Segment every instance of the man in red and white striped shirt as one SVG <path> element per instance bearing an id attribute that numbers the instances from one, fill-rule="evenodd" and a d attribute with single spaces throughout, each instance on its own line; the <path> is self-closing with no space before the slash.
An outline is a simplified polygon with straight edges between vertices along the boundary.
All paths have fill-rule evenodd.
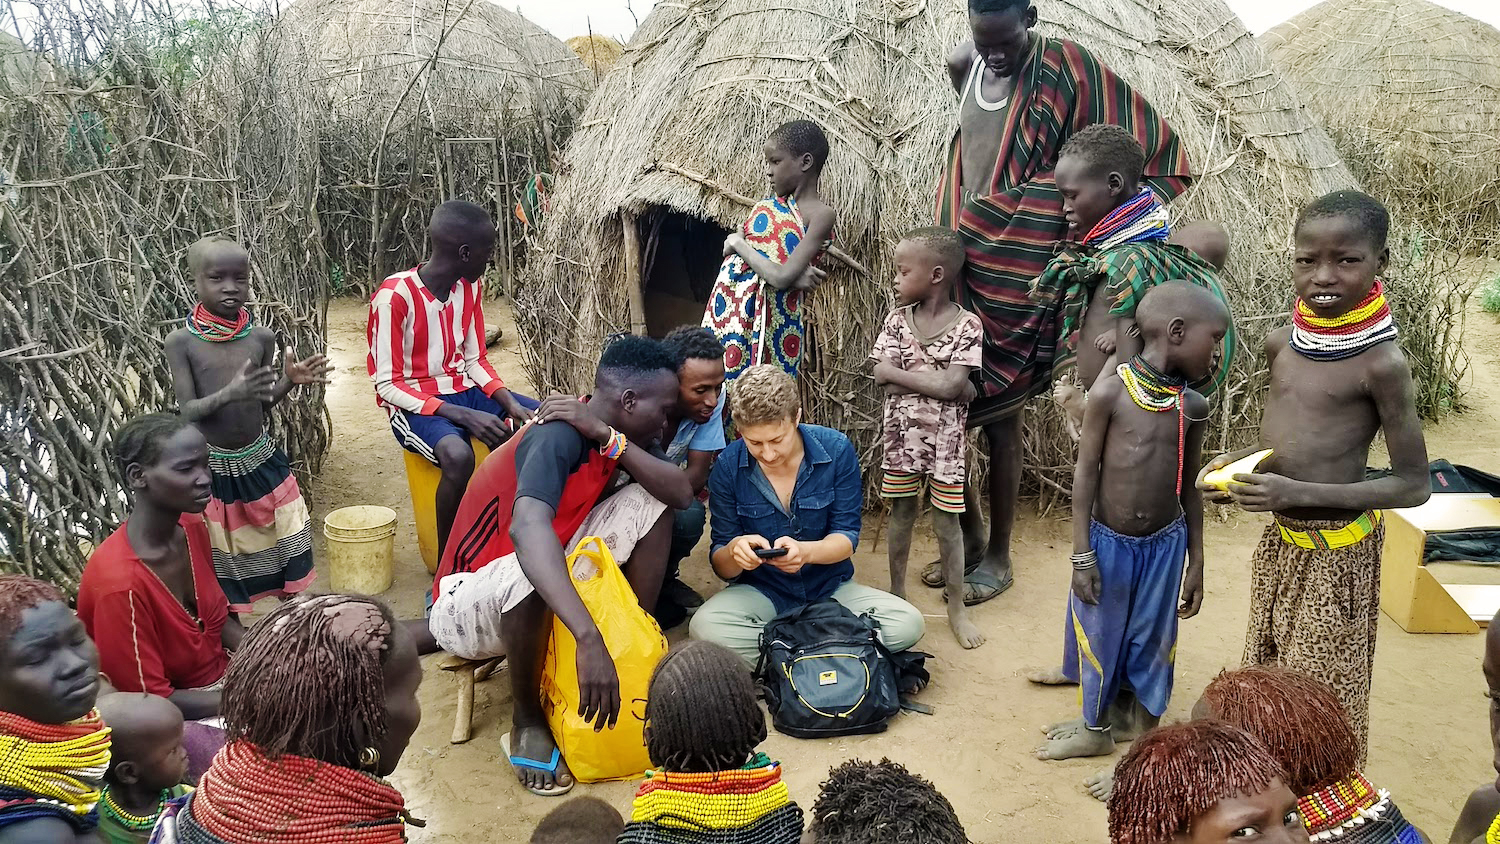
<path id="1" fill-rule="evenodd" d="M 495 227 L 483 207 L 463 201 L 448 201 L 436 208 L 428 228 L 433 250 L 426 263 L 386 278 L 370 300 L 367 369 L 376 389 L 377 403 L 388 410 L 392 430 L 403 447 L 437 464 L 443 474 L 434 498 L 439 555 L 446 543 L 460 501 L 474 469 L 474 453 L 468 437 L 475 436 L 493 450 L 506 440 L 517 426 L 531 417 L 536 402 L 510 393 L 487 359 L 482 309 L 481 278 L 491 258 L 495 240 Z"/>

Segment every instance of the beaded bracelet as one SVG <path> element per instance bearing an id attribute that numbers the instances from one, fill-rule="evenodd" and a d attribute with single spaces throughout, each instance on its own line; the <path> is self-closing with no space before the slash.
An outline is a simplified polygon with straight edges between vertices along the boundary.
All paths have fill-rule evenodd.
<path id="1" fill-rule="evenodd" d="M 1096 567 L 1097 563 L 1097 556 L 1095 551 L 1092 549 L 1086 552 L 1072 554 L 1071 558 L 1072 566 L 1075 571 L 1084 571 Z"/>
<path id="2" fill-rule="evenodd" d="M 599 448 L 601 455 L 608 459 L 618 460 L 625 452 L 628 446 L 628 440 L 625 435 L 610 427 L 609 434 Z"/>

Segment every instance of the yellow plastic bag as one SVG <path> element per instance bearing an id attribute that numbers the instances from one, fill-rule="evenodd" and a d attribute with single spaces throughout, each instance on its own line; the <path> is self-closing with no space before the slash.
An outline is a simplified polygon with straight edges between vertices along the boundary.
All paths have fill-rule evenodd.
<path id="1" fill-rule="evenodd" d="M 584 783 L 641 776 L 650 765 L 644 739 L 645 705 L 649 683 L 656 666 L 669 648 L 658 623 L 640 607 L 636 596 L 602 539 L 593 536 L 582 539 L 567 561 L 573 583 L 603 637 L 619 678 L 621 709 L 615 726 L 598 732 L 578 714 L 580 692 L 576 663 L 577 649 L 575 637 L 555 615 L 541 682 L 542 701 L 554 739 L 574 777 Z"/>

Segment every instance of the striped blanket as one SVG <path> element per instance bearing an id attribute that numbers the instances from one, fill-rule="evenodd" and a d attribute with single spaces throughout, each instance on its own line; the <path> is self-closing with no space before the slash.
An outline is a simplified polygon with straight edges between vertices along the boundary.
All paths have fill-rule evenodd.
<path id="1" fill-rule="evenodd" d="M 271 444 L 265 432 L 254 443 L 236 451 L 226 451 L 210 445 L 210 468 L 212 476 L 212 499 L 205 513 L 211 541 L 215 574 L 227 598 L 231 613 L 251 612 L 254 602 L 261 597 L 290 595 L 302 591 L 314 580 L 311 525 L 307 508 L 285 453 Z"/>
<path id="2" fill-rule="evenodd" d="M 939 184 L 937 221 L 958 231 L 967 246 L 968 268 L 959 293 L 960 305 L 981 316 L 986 338 L 979 399 L 971 406 L 968 425 L 982 426 L 1007 417 L 1049 386 L 1057 346 L 1060 302 L 1032 302 L 1030 284 L 1044 269 L 1068 231 L 1052 172 L 1062 146 L 1073 133 L 1093 123 L 1115 123 L 1130 129 L 1148 152 L 1143 182 L 1166 201 L 1178 196 L 1190 182 L 1188 159 L 1176 135 L 1148 102 L 1083 47 L 1066 40 L 1040 36 L 1018 75 L 992 184 L 962 186 L 960 136 L 954 135 Z"/>

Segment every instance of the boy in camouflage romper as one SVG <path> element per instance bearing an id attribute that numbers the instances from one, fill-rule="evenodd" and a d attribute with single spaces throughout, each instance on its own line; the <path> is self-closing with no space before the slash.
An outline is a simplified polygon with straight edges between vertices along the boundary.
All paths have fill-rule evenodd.
<path id="1" fill-rule="evenodd" d="M 985 639 L 968 617 L 963 597 L 963 536 L 958 514 L 964 512 L 967 402 L 974 396 L 969 374 L 981 364 L 983 328 L 978 318 L 953 302 L 952 287 L 961 277 L 966 254 L 956 233 L 947 228 L 929 227 L 910 231 L 895 249 L 897 307 L 889 314 L 872 351 L 873 377 L 886 393 L 883 416 L 884 446 L 882 496 L 891 502 L 891 533 L 888 547 L 892 594 L 905 598 L 905 576 L 923 481 L 929 486 L 934 531 L 937 536 L 946 582 L 949 621 L 956 637 L 965 649 L 978 647 Z"/>

